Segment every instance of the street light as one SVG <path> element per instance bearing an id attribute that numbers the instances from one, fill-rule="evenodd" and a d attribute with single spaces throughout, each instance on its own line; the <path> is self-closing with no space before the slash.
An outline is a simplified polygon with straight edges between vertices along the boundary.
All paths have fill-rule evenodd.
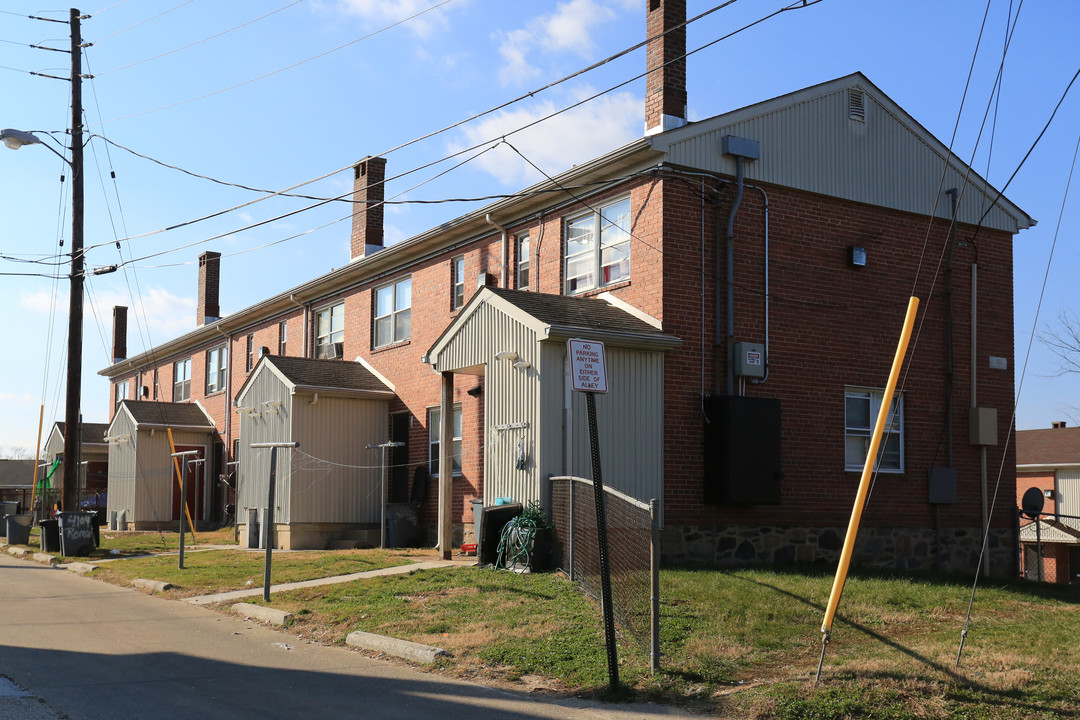
<path id="1" fill-rule="evenodd" d="M 70 160 L 65 159 L 72 172 L 71 286 L 69 312 L 63 473 L 62 480 L 62 510 L 69 511 L 77 509 L 78 471 L 81 454 L 81 388 L 83 332 L 84 236 L 83 163 L 81 67 L 81 14 L 73 7 L 70 11 L 71 52 L 71 120 Z M 28 131 L 5 129 L 0 132 L 0 142 L 13 150 L 25 145 L 42 144 L 63 159 L 61 154 Z"/>

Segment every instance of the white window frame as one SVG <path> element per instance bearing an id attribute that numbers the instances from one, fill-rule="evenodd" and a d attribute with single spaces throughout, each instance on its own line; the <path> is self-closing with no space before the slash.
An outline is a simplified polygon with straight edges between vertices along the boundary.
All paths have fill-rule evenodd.
<path id="1" fill-rule="evenodd" d="M 191 400 L 191 356 L 173 363 L 173 402 L 179 402 Z"/>
<path id="2" fill-rule="evenodd" d="M 412 280 L 411 275 L 376 288 L 373 292 L 374 319 L 372 336 L 373 348 L 379 348 L 410 340 L 411 336 L 411 298 Z"/>
<path id="3" fill-rule="evenodd" d="M 246 371 L 252 370 L 255 362 L 255 346 L 254 333 L 249 333 L 246 337 L 246 350 L 245 367 Z"/>
<path id="4" fill-rule="evenodd" d="M 630 280 L 631 273 L 631 208 L 629 196 L 599 206 L 595 211 L 569 217 L 565 220 L 564 263 L 564 295 L 574 295 Z"/>
<path id="5" fill-rule="evenodd" d="M 439 477 L 439 449 L 441 438 L 441 406 L 428 407 L 429 451 L 429 475 L 434 478 Z M 454 427 L 452 464 L 453 468 L 453 475 L 458 476 L 462 475 L 462 407 L 460 403 L 455 403 L 452 408 Z"/>
<path id="6" fill-rule="evenodd" d="M 209 395 L 226 390 L 228 367 L 228 343 L 223 343 L 206 351 L 206 371 L 205 394 Z"/>
<path id="7" fill-rule="evenodd" d="M 856 387 L 845 387 L 845 471 L 862 471 L 869 448 L 870 440 L 884 397 L 884 391 L 880 389 Z M 904 440 L 904 420 L 903 395 L 897 391 L 893 398 L 892 409 L 888 417 L 875 465 L 875 471 L 883 473 L 905 473 Z M 868 410 L 865 418 L 850 412 L 852 403 L 868 402 Z"/>
<path id="8" fill-rule="evenodd" d="M 279 324 L 278 331 L 279 356 L 286 357 L 287 343 L 287 320 L 282 320 Z"/>
<path id="9" fill-rule="evenodd" d="M 451 304 L 452 310 L 459 310 L 465 303 L 465 255 L 460 255 L 451 259 L 451 287 L 452 293 Z"/>
<path id="10" fill-rule="evenodd" d="M 114 403 L 114 407 L 118 407 L 121 401 L 128 398 L 130 390 L 130 378 L 116 383 L 115 386 Z"/>
<path id="11" fill-rule="evenodd" d="M 159 398 L 160 389 L 159 386 L 159 369 L 155 367 L 153 371 L 153 382 L 152 399 L 156 402 Z"/>
<path id="12" fill-rule="evenodd" d="M 531 260 L 531 255 L 530 238 L 528 233 L 524 233 L 517 237 L 516 257 L 517 261 L 515 287 L 520 290 L 530 290 L 529 279 Z"/>
<path id="13" fill-rule="evenodd" d="M 331 349 L 335 343 L 343 343 L 345 328 L 345 305 L 343 301 L 322 307 L 314 313 L 314 333 L 315 337 L 314 358 L 327 358 L 331 353 Z"/>

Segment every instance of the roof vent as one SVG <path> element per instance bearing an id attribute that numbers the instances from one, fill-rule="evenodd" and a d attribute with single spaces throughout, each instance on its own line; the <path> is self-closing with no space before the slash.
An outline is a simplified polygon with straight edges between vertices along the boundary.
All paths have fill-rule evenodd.
<path id="1" fill-rule="evenodd" d="M 862 90 L 855 88 L 848 88 L 848 111 L 850 120 L 861 122 L 865 122 L 865 95 Z"/>

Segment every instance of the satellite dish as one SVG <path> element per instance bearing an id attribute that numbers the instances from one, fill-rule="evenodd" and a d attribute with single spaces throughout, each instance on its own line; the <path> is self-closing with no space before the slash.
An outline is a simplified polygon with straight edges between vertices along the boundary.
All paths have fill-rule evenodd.
<path id="1" fill-rule="evenodd" d="M 1021 508 L 1024 515 L 1031 519 L 1037 519 L 1042 512 L 1045 501 L 1043 491 L 1037 487 L 1031 487 L 1023 494 L 1021 502 Z"/>

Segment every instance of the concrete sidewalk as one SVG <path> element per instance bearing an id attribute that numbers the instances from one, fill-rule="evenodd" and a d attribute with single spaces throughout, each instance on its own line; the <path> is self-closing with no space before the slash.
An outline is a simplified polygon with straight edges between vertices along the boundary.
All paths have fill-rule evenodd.
<path id="1" fill-rule="evenodd" d="M 460 560 L 449 560 L 422 561 L 411 564 L 298 582 L 271 585 L 271 593 L 310 587 L 344 583 L 375 577 L 407 574 L 415 571 L 448 567 L 468 567 L 476 564 L 475 558 L 467 558 Z M 184 601 L 193 605 L 209 605 L 227 602 L 234 602 L 244 598 L 260 596 L 264 593 L 262 586 L 254 588 L 186 598 Z"/>

